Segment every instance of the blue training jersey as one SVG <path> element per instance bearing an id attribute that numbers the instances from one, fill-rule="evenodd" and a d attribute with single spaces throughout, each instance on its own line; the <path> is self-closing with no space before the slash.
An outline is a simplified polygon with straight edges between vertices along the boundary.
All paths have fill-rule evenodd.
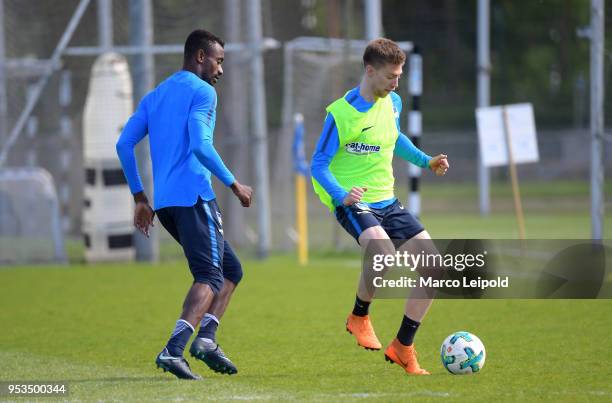
<path id="1" fill-rule="evenodd" d="M 329 169 L 330 164 L 339 147 L 339 135 L 333 115 L 327 114 L 321 135 L 312 158 L 311 171 L 312 176 L 316 179 L 331 197 L 336 206 L 341 204 L 348 193 L 340 185 Z M 431 157 L 418 149 L 400 129 L 400 114 L 402 110 L 402 102 L 400 96 L 394 92 L 390 92 L 391 96 L 399 135 L 395 145 L 394 153 L 403 159 L 423 168 L 427 168 Z M 345 95 L 345 99 L 359 112 L 366 112 L 375 104 L 361 97 L 358 86 L 351 90 Z M 383 208 L 393 203 L 397 199 L 394 197 L 390 199 L 368 204 L 374 208 Z"/>
<path id="2" fill-rule="evenodd" d="M 154 186 L 154 210 L 172 206 L 193 206 L 199 197 L 207 201 L 215 198 L 211 180 L 211 172 L 228 187 L 236 180 L 226 167 L 213 146 L 213 132 L 215 127 L 217 98 L 214 88 L 191 72 L 183 70 L 173 74 L 143 98 L 134 114 L 130 117 L 121 134 L 116 147 L 132 195 L 143 190 L 134 153 L 134 146 L 149 133 L 149 138 Z"/>

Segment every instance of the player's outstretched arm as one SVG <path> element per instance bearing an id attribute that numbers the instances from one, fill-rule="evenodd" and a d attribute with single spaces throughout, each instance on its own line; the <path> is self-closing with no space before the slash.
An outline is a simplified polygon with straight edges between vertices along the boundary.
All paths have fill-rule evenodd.
<path id="1" fill-rule="evenodd" d="M 422 168 L 429 168 L 429 163 L 432 157 L 428 155 L 414 145 L 410 139 L 403 133 L 399 132 L 395 145 L 394 153 L 401 158 L 418 166 Z"/>
<path id="2" fill-rule="evenodd" d="M 224 184 L 229 187 L 236 181 L 233 175 L 225 165 L 213 145 L 213 134 L 215 123 L 216 95 L 212 87 L 204 85 L 194 95 L 194 99 L 189 111 L 188 120 L 189 148 L 203 166 L 209 170 L 214 175 Z"/>
<path id="3" fill-rule="evenodd" d="M 189 121 L 190 143 L 190 149 L 198 159 L 200 163 L 215 175 L 222 183 L 231 188 L 233 192 L 240 201 L 243 207 L 249 207 L 251 203 L 253 190 L 250 186 L 244 185 L 238 182 L 223 162 L 213 145 L 212 140 L 212 130 L 205 124 L 198 120 L 194 119 Z"/>
<path id="4" fill-rule="evenodd" d="M 232 185 L 236 181 L 233 175 L 225 165 L 213 144 L 212 137 L 212 130 L 208 125 L 197 119 L 190 119 L 188 123 L 188 127 L 190 139 L 190 151 L 195 155 L 199 162 L 228 187 Z"/>
<path id="5" fill-rule="evenodd" d="M 401 132 L 399 115 L 402 110 L 402 102 L 400 96 L 393 92 L 392 91 L 391 95 L 394 106 L 396 110 L 396 124 L 399 135 L 395 145 L 395 149 L 394 152 L 401 158 L 414 164 L 422 168 L 430 168 L 436 175 L 440 176 L 444 175 L 449 167 L 446 155 L 441 154 L 435 157 L 431 157 L 415 146 L 406 135 Z"/>
<path id="6" fill-rule="evenodd" d="M 195 155 L 199 162 L 223 183 L 231 189 L 244 207 L 249 207 L 251 203 L 253 191 L 251 187 L 242 184 L 238 182 L 226 166 L 215 148 L 213 142 L 214 120 L 216 104 L 216 95 L 213 89 L 208 86 L 204 86 L 195 94 L 193 103 L 189 112 L 188 123 L 189 143 L 190 151 Z"/>
<path id="7" fill-rule="evenodd" d="M 441 176 L 445 175 L 449 167 L 447 155 L 443 154 L 440 154 L 434 157 L 430 157 L 415 146 L 401 131 L 396 142 L 395 153 L 403 159 L 408 161 L 422 168 L 430 168 L 437 176 Z"/>

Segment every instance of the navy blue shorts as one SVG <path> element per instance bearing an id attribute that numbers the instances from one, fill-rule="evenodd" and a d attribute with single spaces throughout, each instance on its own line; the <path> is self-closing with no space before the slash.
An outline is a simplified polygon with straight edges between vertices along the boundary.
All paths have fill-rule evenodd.
<path id="1" fill-rule="evenodd" d="M 350 206 L 338 206 L 335 211 L 335 215 L 338 221 L 345 230 L 357 241 L 362 232 L 368 228 L 379 225 L 385 230 L 390 239 L 395 240 L 405 240 L 410 239 L 424 230 L 423 226 L 413 215 L 408 212 L 398 200 L 397 200 L 390 205 L 381 209 L 370 208 L 366 203 L 357 203 Z"/>
<path id="2" fill-rule="evenodd" d="M 166 207 L 156 211 L 157 216 L 164 227 L 183 248 L 186 257 L 195 282 L 208 284 L 216 295 L 221 289 L 225 278 L 238 285 L 243 275 L 241 264 L 238 258 L 227 241 L 223 238 L 223 232 L 221 214 L 215 200 L 207 201 L 198 198 L 197 204 L 190 207 Z"/>

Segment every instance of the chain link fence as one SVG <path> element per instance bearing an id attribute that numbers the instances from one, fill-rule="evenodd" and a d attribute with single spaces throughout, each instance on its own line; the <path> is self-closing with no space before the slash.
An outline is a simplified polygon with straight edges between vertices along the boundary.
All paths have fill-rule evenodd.
<path id="1" fill-rule="evenodd" d="M 557 59 L 551 49 L 563 42 L 566 33 L 588 22 L 588 5 L 582 2 L 586 11 L 574 17 L 543 13 L 540 9 L 530 15 L 532 35 L 551 39 L 537 41 L 550 64 L 538 67 L 533 51 L 524 46 L 524 64 L 508 66 L 507 54 L 520 54 L 522 46 L 510 44 L 510 23 L 518 12 L 509 1 L 492 1 L 494 82 L 492 103 L 534 102 L 538 129 L 541 164 L 520 167 L 521 180 L 588 179 L 588 75 L 569 67 L 579 57 L 588 72 L 588 57 L 583 44 L 569 45 Z M 383 25 L 387 36 L 421 45 L 424 60 L 423 129 L 422 147 L 428 153 L 447 152 L 452 160 L 452 170 L 447 178 L 434 180 L 439 184 L 474 183 L 476 179 L 475 85 L 475 2 L 404 1 L 383 1 Z M 8 155 L 7 166 L 43 167 L 51 173 L 57 188 L 64 232 L 77 240 L 81 235 L 81 221 L 85 175 L 83 167 L 83 112 L 94 56 L 63 56 L 61 65 L 53 75 L 18 141 Z M 7 120 L 3 122 L 2 145 L 22 110 L 33 85 L 46 67 L 46 62 L 62 34 L 79 1 L 3 0 L 3 22 L 6 65 Z M 264 57 L 273 234 L 273 249 L 290 249 L 293 221 L 292 164 L 285 164 L 293 128 L 282 122 L 285 67 L 282 48 L 267 50 Z M 301 36 L 363 38 L 363 1 L 263 0 L 262 5 L 263 36 L 276 39 L 281 45 Z M 253 184 L 254 157 L 250 151 L 253 142 L 247 92 L 251 79 L 247 53 L 233 52 L 227 55 L 224 77 L 217 87 L 219 103 L 215 142 L 227 164 L 243 183 Z M 183 44 L 190 30 L 202 27 L 218 34 L 229 42 L 247 42 L 245 1 L 179 0 L 153 0 L 153 31 L 155 45 Z M 295 104 L 304 107 L 307 156 L 312 154 L 322 125 L 325 105 L 359 82 L 359 59 L 303 54 L 293 78 L 303 91 Z M 249 247 L 256 243 L 256 209 L 242 209 L 230 192 L 215 184 L 225 217 L 228 237 L 238 245 Z M 69 46 L 97 46 L 99 42 L 99 2 L 92 1 L 73 36 Z M 330 215 L 310 194 L 309 218 L 317 235 L 310 240 L 313 248 L 330 247 L 332 232 L 333 224 Z M 114 0 L 112 4 L 112 37 L 114 45 L 129 45 L 131 32 L 129 1 Z M 155 54 L 155 84 L 182 67 L 182 54 Z M 396 162 L 398 196 L 405 197 L 407 179 L 403 162 Z M 526 83 L 515 77 L 522 72 L 547 78 L 533 83 L 528 91 L 520 91 Z M 408 111 L 406 83 L 400 83 L 399 93 L 404 100 L 404 110 Z M 493 171 L 493 180 L 506 180 L 504 170 Z M 606 158 L 604 169 L 608 175 L 612 172 L 612 158 Z M 426 188 L 434 178 L 425 174 L 422 185 Z M 559 32 L 559 19 L 571 26 Z M 340 236 L 342 245 L 351 245 L 350 239 Z M 406 133 L 406 113 L 402 113 L 402 127 Z M 612 150 L 608 141 L 605 153 L 610 157 Z M 547 102 L 552 98 L 554 102 L 553 113 Z M 565 85 L 570 85 L 571 91 L 559 91 Z M 428 212 L 428 202 L 423 200 L 424 211 Z M 529 98 L 534 93 L 547 95 Z"/>

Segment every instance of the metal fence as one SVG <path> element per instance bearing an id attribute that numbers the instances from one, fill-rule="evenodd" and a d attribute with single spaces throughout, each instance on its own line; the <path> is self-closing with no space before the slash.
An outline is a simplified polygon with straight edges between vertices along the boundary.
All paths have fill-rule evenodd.
<path id="1" fill-rule="evenodd" d="M 222 2 L 207 0 L 92 0 L 85 10 L 58 64 L 50 64 L 50 59 L 80 1 L 0 0 L 0 15 L 2 21 L 0 57 L 4 57 L 4 86 L 0 86 L 6 94 L 6 114 L 0 125 L 0 144 L 5 145 L 10 131 L 15 126 L 42 73 L 53 71 L 39 101 L 26 121 L 23 132 L 7 155 L 6 166 L 40 166 L 51 172 L 57 187 L 64 232 L 75 237 L 80 237 L 84 178 L 82 131 L 83 108 L 93 61 L 100 50 L 114 48 L 128 55 L 135 85 L 142 85 L 137 98 L 147 89 L 181 67 L 183 41 L 192 28 L 203 27 L 224 37 L 229 44 L 224 78 L 218 86 L 219 106 L 215 141 L 228 165 L 243 183 L 258 183 L 257 172 L 266 169 L 271 185 L 267 219 L 257 208 L 243 210 L 230 192 L 216 185 L 221 207 L 224 211 L 228 237 L 237 244 L 249 247 L 261 246 L 261 233 L 257 231 L 268 219 L 272 227 L 270 243 L 274 249 L 291 246 L 290 237 L 293 220 L 290 165 L 278 163 L 285 160 L 293 130 L 282 118 L 285 66 L 282 45 L 300 36 L 316 36 L 364 39 L 369 26 L 366 22 L 368 1 L 262 0 L 260 14 L 264 37 L 276 40 L 281 47 L 274 46 L 274 41 L 260 43 L 264 52 L 261 79 L 252 68 L 252 54 L 247 50 L 253 35 L 248 31 L 249 1 L 229 0 Z M 444 56 L 445 49 L 428 49 L 426 45 L 423 49 L 424 66 L 423 113 L 423 148 L 429 153 L 446 151 L 453 160 L 453 175 L 443 180 L 472 182 L 476 180 L 476 139 L 474 117 L 475 91 L 462 92 L 451 87 L 458 74 L 441 75 L 438 70 L 428 68 L 430 61 Z M 584 124 L 585 104 L 579 99 L 569 98 L 562 101 L 572 111 L 581 115 L 557 126 L 550 124 L 540 134 L 541 165 L 521 168 L 521 179 L 587 178 L 589 153 Z M 383 29 L 395 39 L 431 44 L 440 25 L 463 23 L 467 28 L 458 30 L 459 35 L 472 33 L 476 22 L 460 20 L 447 12 L 436 15 L 434 6 L 423 3 L 382 1 Z M 334 84 L 325 88 L 326 94 L 311 94 L 312 98 L 302 100 L 309 108 L 306 126 L 306 154 L 312 154 L 323 120 L 325 103 L 356 84 L 354 74 L 341 65 L 334 67 L 328 60 L 321 71 L 311 70 L 308 77 L 301 76 L 302 86 L 324 79 Z M 391 15 L 394 7 L 427 7 L 436 19 L 429 31 L 418 32 L 398 25 Z M 143 78 L 143 59 L 132 47 L 145 40 L 156 47 L 149 61 L 152 71 L 149 85 Z M 446 65 L 449 71 L 474 65 L 475 42 L 465 42 L 462 66 Z M 142 38 L 137 23 L 144 13 L 143 4 L 150 6 L 149 38 Z M 310 216 L 314 222 L 329 222 L 330 216 L 311 198 Z M 252 86 L 258 79 L 264 85 L 266 98 L 253 103 Z M 401 194 L 405 194 L 405 170 L 400 166 L 396 171 Z M 313 247 L 329 246 L 328 238 L 313 239 Z M 408 110 L 407 88 L 403 83 L 399 91 Z M 446 35 L 439 42 L 456 43 L 461 39 Z M 607 158 L 604 167 L 606 173 L 612 172 L 611 158 Z M 450 79 L 445 89 L 431 83 Z M 256 189 L 256 201 L 262 202 L 261 189 Z M 548 91 L 551 83 L 542 83 L 542 91 Z M 265 127 L 256 121 L 263 114 Z M 406 133 L 406 117 L 403 113 L 402 124 Z M 494 173 L 493 179 L 504 177 L 503 173 Z M 455 130 L 458 115 L 463 123 Z M 265 161 L 257 157 L 269 152 Z M 606 156 L 612 152 L 608 144 Z M 425 19 L 422 26 L 433 21 Z M 424 177 L 424 187 L 430 179 Z"/>

